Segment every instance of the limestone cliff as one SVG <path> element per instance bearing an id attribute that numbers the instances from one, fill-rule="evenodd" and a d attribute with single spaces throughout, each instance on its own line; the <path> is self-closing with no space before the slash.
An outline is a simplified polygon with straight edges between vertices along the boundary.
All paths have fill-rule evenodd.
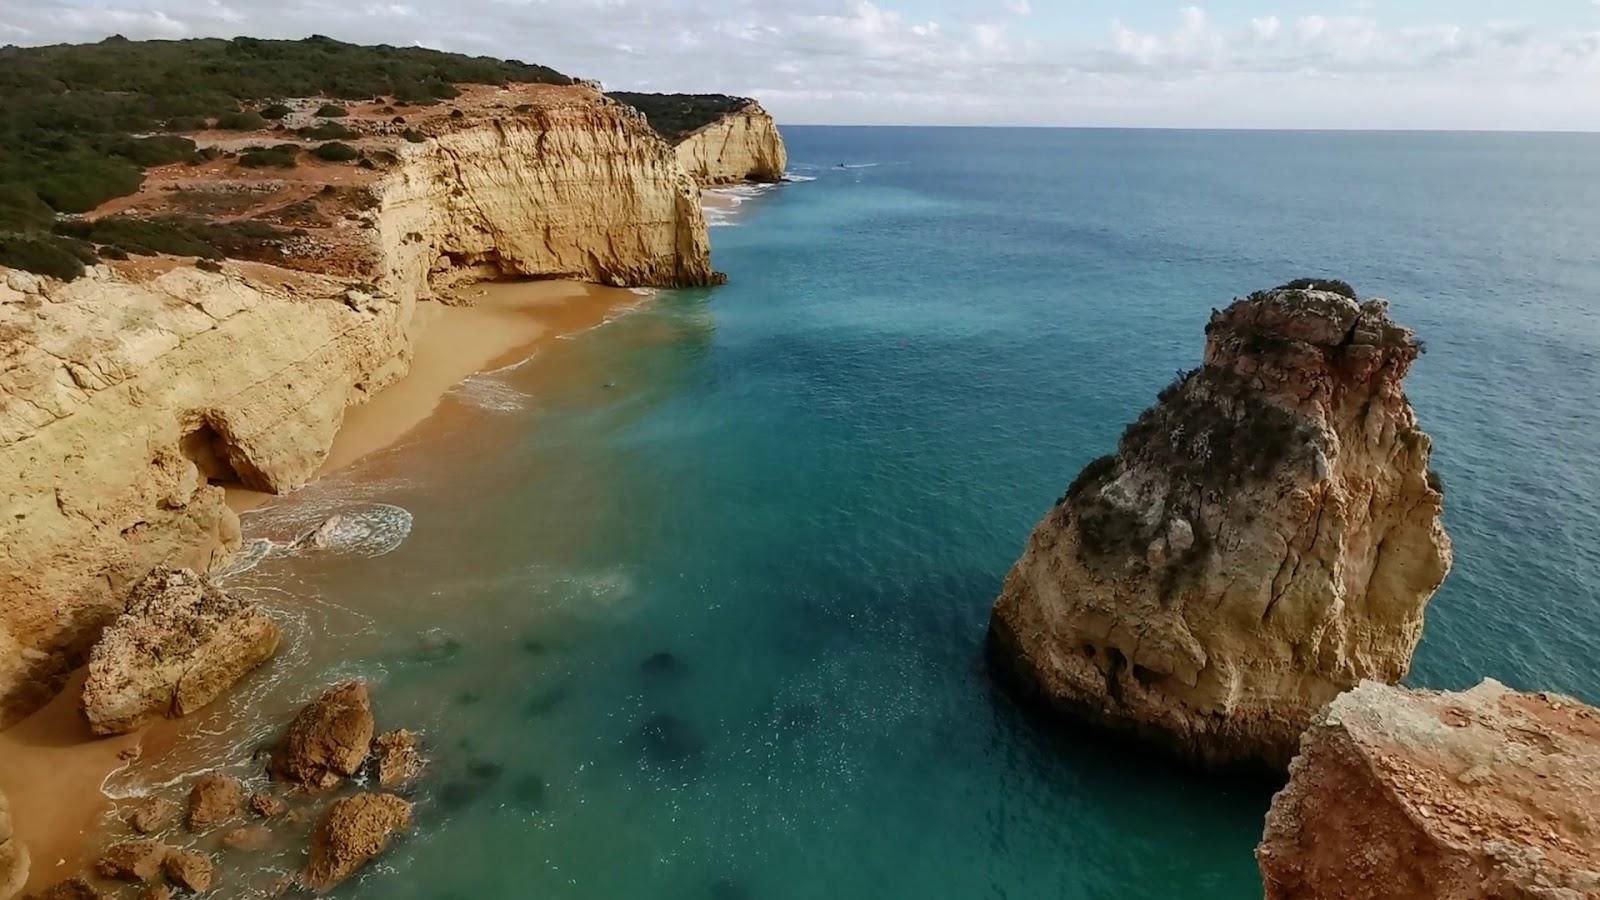
<path id="1" fill-rule="evenodd" d="M 712 185 L 747 181 L 774 182 L 783 180 L 787 165 L 786 147 L 773 119 L 759 104 L 752 100 L 743 107 L 720 118 L 683 137 L 676 145 L 677 157 L 685 169 L 703 185 Z"/>
<path id="2" fill-rule="evenodd" d="M 1573 900 L 1600 897 L 1600 712 L 1568 697 L 1514 692 L 1491 680 L 1461 694 L 1405 690 L 1368 682 L 1337 698 L 1306 733 L 1286 787 L 1274 798 L 1258 855 L 1268 900 Z"/>
<path id="3" fill-rule="evenodd" d="M 232 554 L 239 541 L 237 517 L 222 503 L 224 483 L 281 493 L 307 483 L 326 456 L 346 410 L 402 375 L 409 365 L 414 303 L 439 282 L 490 275 L 569 277 L 621 285 L 686 285 L 715 283 L 694 182 L 634 110 L 578 85 L 469 86 L 450 108 L 425 108 L 402 127 L 371 103 L 343 120 L 359 131 L 374 168 L 305 164 L 310 171 L 287 181 L 221 160 L 151 175 L 139 195 L 119 201 L 119 208 L 165 213 L 173 199 L 217 187 L 230 197 L 259 198 L 260 220 L 308 226 L 273 254 L 298 270 L 235 261 L 205 272 L 185 261 L 147 258 L 92 268 L 89 277 L 65 283 L 0 269 L 0 535 L 0 728 L 47 700 L 117 612 L 127 587 L 160 563 L 203 570 Z M 319 204 L 346 204 L 318 218 L 302 211 Z"/>
<path id="4" fill-rule="evenodd" d="M 1429 471 L 1431 441 L 1420 429 L 1400 383 L 1422 349 L 1409 331 L 1392 322 L 1382 301 L 1361 302 L 1329 290 L 1280 289 L 1253 295 L 1211 315 L 1203 367 L 1179 377 L 1124 434 L 1115 453 L 1087 465 L 1032 534 L 1024 554 L 1007 577 L 991 619 L 990 650 L 998 671 L 1052 708 L 1156 741 L 1204 763 L 1286 765 L 1311 716 L 1338 693 L 1364 679 L 1394 682 L 1406 673 L 1423 625 L 1423 608 L 1450 568 L 1450 545 L 1439 521 L 1443 494 Z"/>

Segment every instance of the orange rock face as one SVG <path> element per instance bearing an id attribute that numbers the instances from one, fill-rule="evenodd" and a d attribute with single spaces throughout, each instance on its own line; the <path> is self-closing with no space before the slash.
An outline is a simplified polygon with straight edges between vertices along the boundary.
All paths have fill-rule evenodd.
<path id="1" fill-rule="evenodd" d="M 1275 797 L 1257 853 L 1268 900 L 1579 900 L 1600 897 L 1600 710 L 1557 695 L 1517 693 L 1489 680 L 1468 691 L 1452 693 L 1407 690 L 1368 682 L 1339 697 L 1306 733 L 1287 786 Z"/>

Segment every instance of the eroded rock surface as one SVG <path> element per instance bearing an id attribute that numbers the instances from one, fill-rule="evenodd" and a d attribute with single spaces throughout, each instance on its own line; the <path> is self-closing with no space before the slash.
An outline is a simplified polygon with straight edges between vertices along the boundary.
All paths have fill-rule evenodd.
<path id="1" fill-rule="evenodd" d="M 1367 682 L 1336 699 L 1305 735 L 1287 786 L 1275 797 L 1257 855 L 1269 900 L 1581 900 L 1600 896 L 1600 711 L 1564 696 L 1513 692 L 1491 679 L 1464 693 L 1413 691 Z"/>
<path id="2" fill-rule="evenodd" d="M 384 789 L 391 789 L 413 780 L 420 775 L 424 764 L 416 734 L 406 729 L 397 729 L 378 736 L 373 743 L 373 755 L 375 760 L 378 785 Z"/>
<path id="3" fill-rule="evenodd" d="M 260 607 L 228 594 L 194 571 L 159 566 L 132 588 L 123 613 L 110 625 L 92 651 L 82 699 L 84 713 L 94 733 L 104 735 L 131 732 L 154 718 L 187 716 L 211 702 L 227 688 L 273 655 L 281 638 L 281 630 Z"/>
<path id="4" fill-rule="evenodd" d="M 149 834 L 164 829 L 175 821 L 179 812 L 179 807 L 174 801 L 161 797 L 146 797 L 136 802 L 126 815 L 126 821 L 133 830 L 141 834 Z"/>
<path id="5" fill-rule="evenodd" d="M 191 789 L 186 823 L 189 830 L 195 832 L 205 831 L 242 815 L 245 804 L 245 791 L 239 779 L 216 773 L 210 773 L 199 778 Z"/>
<path id="6" fill-rule="evenodd" d="M 30 857 L 25 845 L 14 836 L 8 799 L 0 792 L 0 900 L 8 900 L 18 894 L 26 883 L 30 872 Z"/>
<path id="7" fill-rule="evenodd" d="M 102 877 L 131 882 L 149 882 L 159 877 L 170 848 L 161 842 L 151 839 L 137 839 L 117 843 L 106 849 L 96 864 L 96 870 Z"/>
<path id="8" fill-rule="evenodd" d="M 335 802 L 313 833 L 310 861 L 303 875 L 304 885 L 320 893 L 331 889 L 386 849 L 394 834 L 409 829 L 411 822 L 411 804 L 392 794 L 361 793 Z"/>
<path id="9" fill-rule="evenodd" d="M 203 893 L 212 889 L 216 881 L 216 869 L 210 857 L 199 851 L 171 850 L 163 861 L 163 870 L 167 878 L 172 884 L 192 893 Z"/>
<path id="10" fill-rule="evenodd" d="M 1406 673 L 1423 625 L 1423 608 L 1450 568 L 1451 548 L 1440 521 L 1443 491 L 1429 469 L 1431 447 L 1403 391 L 1402 380 L 1422 349 L 1410 331 L 1392 322 L 1383 301 L 1359 302 L 1335 291 L 1280 289 L 1253 295 L 1211 315 L 1203 367 L 1181 376 L 1125 431 L 1115 453 L 1088 464 L 1034 531 L 1020 560 L 1009 573 L 991 619 L 990 651 L 998 671 L 1052 708 L 1153 740 L 1207 763 L 1286 765 L 1311 717 L 1334 696 L 1365 678 L 1393 683 Z"/>
<path id="11" fill-rule="evenodd" d="M 331 689 L 297 714 L 271 755 L 270 771 L 275 779 L 317 789 L 333 788 L 344 778 L 357 774 L 369 754 L 375 726 L 367 687 L 361 682 L 350 682 Z"/>

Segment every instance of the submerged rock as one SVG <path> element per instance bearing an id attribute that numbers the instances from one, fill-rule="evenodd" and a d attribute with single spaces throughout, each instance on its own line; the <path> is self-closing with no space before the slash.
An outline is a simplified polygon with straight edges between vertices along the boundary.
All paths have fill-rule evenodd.
<path id="1" fill-rule="evenodd" d="M 249 797 L 248 806 L 251 812 L 262 818 L 271 818 L 282 814 L 286 808 L 286 803 L 281 799 L 265 791 L 258 791 Z"/>
<path id="2" fill-rule="evenodd" d="M 187 826 L 190 831 L 199 832 L 212 828 L 242 814 L 245 806 L 245 791 L 239 779 L 211 772 L 197 780 L 190 792 Z"/>
<path id="3" fill-rule="evenodd" d="M 679 677 L 687 673 L 687 667 L 679 657 L 669 651 L 662 651 L 654 654 L 644 660 L 639 667 L 641 673 L 649 678 L 658 679 Z"/>
<path id="4" fill-rule="evenodd" d="M 253 852 L 264 848 L 272 842 L 272 833 L 268 828 L 262 825 L 249 825 L 239 827 L 224 833 L 221 839 L 221 844 L 228 849 L 244 852 Z"/>
<path id="5" fill-rule="evenodd" d="M 1462 693 L 1405 690 L 1368 682 L 1336 699 L 1305 734 L 1286 787 L 1275 796 L 1257 854 L 1268 900 L 1488 900 L 1499 897 L 1561 900 L 1600 897 L 1600 712 L 1573 699 L 1547 694 L 1518 693 L 1490 680 Z"/>
<path id="6" fill-rule="evenodd" d="M 409 730 L 398 729 L 378 736 L 373 743 L 373 754 L 376 764 L 377 781 L 381 788 L 390 789 L 415 779 L 422 771 L 423 761 L 418 745 L 417 736 Z"/>
<path id="7" fill-rule="evenodd" d="M 1423 349 L 1411 332 L 1390 320 L 1386 305 L 1324 290 L 1279 289 L 1253 295 L 1211 315 L 1203 367 L 1180 376 L 1124 433 L 1115 452 L 1086 466 L 1035 530 L 994 606 L 988 643 L 995 668 L 1024 692 L 1056 710 L 1150 739 L 1205 763 L 1285 766 L 1312 715 L 1336 695 L 1365 678 L 1393 683 L 1406 673 L 1423 625 L 1423 608 L 1450 568 L 1451 547 L 1440 521 L 1443 492 L 1429 470 L 1431 448 L 1402 389 L 1402 379 Z"/>
<path id="8" fill-rule="evenodd" d="M 301 711 L 291 723 L 284 736 L 272 753 L 270 771 L 274 778 L 311 788 L 326 789 L 336 786 L 343 778 L 356 774 L 367 757 L 375 728 L 367 687 L 362 682 L 350 682 L 331 689 Z"/>
<path id="9" fill-rule="evenodd" d="M 335 802 L 318 826 L 312 839 L 310 860 L 302 878 L 307 887 L 320 893 L 331 889 L 386 849 L 393 835 L 411 827 L 411 804 L 392 794 L 361 793 Z"/>
<path id="10" fill-rule="evenodd" d="M 100 735 L 128 733 L 161 716 L 181 717 L 200 709 L 273 655 L 281 639 L 280 629 L 261 608 L 222 591 L 207 578 L 188 570 L 159 566 L 133 587 L 122 614 L 109 626 L 91 652 L 88 676 L 83 688 L 82 707 L 92 731 Z"/>
<path id="11" fill-rule="evenodd" d="M 126 821 L 133 830 L 141 834 L 149 834 L 164 829 L 175 821 L 179 812 L 179 807 L 177 803 L 169 799 L 161 797 L 146 797 L 136 802 L 127 815 Z"/>
<path id="12" fill-rule="evenodd" d="M 642 748 L 646 759 L 656 763 L 681 763 L 699 756 L 704 751 L 704 741 L 696 730 L 684 720 L 669 714 L 658 714 L 647 720 L 640 730 Z"/>

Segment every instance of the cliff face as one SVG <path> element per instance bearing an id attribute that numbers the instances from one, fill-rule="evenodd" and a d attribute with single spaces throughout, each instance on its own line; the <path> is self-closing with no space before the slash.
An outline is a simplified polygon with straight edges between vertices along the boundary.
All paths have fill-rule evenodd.
<path id="1" fill-rule="evenodd" d="M 204 571 L 237 549 L 238 518 L 224 506 L 222 483 L 281 493 L 307 483 L 324 460 L 348 406 L 362 402 L 408 369 L 414 304 L 435 283 L 488 274 L 565 277 L 625 285 L 713 284 L 706 232 L 693 181 L 636 112 L 582 87 L 535 86 L 509 89 L 474 88 L 457 105 L 488 95 L 469 116 L 412 120 L 418 142 L 379 137 L 398 160 L 379 176 L 351 166 L 326 170 L 343 184 L 366 177 L 374 204 L 313 231 L 329 272 L 360 271 L 379 288 L 350 289 L 352 281 L 251 263 L 228 263 L 219 275 L 170 260 L 134 260 L 67 284 L 0 269 L 0 373 L 0 577 L 0 728 L 47 700 L 115 614 L 130 584 L 161 563 Z M 176 194 L 151 188 L 151 203 Z"/>
<path id="2" fill-rule="evenodd" d="M 1274 799 L 1258 854 L 1268 900 L 1513 900 L 1578 900 L 1600 896 L 1600 712 L 1568 697 L 1513 692 L 1490 680 L 1464 693 L 1409 691 L 1368 682 L 1336 699 L 1305 735 L 1288 784 Z"/>
<path id="3" fill-rule="evenodd" d="M 669 149 L 634 110 L 581 88 L 571 88 L 569 99 L 512 116 L 484 113 L 463 123 L 445 122 L 428 142 L 400 146 L 401 166 L 374 187 L 382 255 L 399 284 L 426 284 L 429 276 L 450 273 L 565 277 L 616 285 L 681 286 L 713 284 L 707 233 L 695 186 Z"/>
<path id="4" fill-rule="evenodd" d="M 677 157 L 684 168 L 701 184 L 710 185 L 747 181 L 774 182 L 782 180 L 787 167 L 786 147 L 772 117 L 757 103 L 750 101 L 747 105 L 687 135 L 676 146 Z"/>
<path id="5" fill-rule="evenodd" d="M 1362 678 L 1393 682 L 1405 674 L 1422 627 L 1423 608 L 1450 568 L 1450 545 L 1439 521 L 1442 496 L 1428 470 L 1431 442 L 1419 428 L 1400 383 L 1420 349 L 1410 332 L 1391 322 L 1382 301 L 1358 302 L 1333 292 L 1280 289 L 1255 295 L 1211 316 L 1203 367 L 1181 377 L 1125 432 L 1116 453 L 1088 465 L 1033 533 L 1024 554 L 1007 577 L 991 619 L 990 650 L 998 670 L 1052 708 L 1155 740 L 1204 763 L 1286 765 L 1299 735 L 1320 707 Z"/>

